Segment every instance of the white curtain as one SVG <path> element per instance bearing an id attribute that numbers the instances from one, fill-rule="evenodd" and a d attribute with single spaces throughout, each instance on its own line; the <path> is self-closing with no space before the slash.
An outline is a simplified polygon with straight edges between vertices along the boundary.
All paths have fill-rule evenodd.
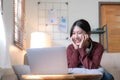
<path id="1" fill-rule="evenodd" d="M 9 68 L 10 67 L 10 63 L 9 52 L 8 54 L 9 50 L 8 52 L 8 47 L 6 43 L 6 40 L 5 29 L 2 16 L 1 2 L 1 0 L 0 1 L 0 68 Z"/>

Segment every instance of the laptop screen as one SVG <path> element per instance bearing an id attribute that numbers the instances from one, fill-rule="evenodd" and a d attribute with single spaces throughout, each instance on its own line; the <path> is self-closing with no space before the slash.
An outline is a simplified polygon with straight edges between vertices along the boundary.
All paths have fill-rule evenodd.
<path id="1" fill-rule="evenodd" d="M 50 48 L 31 48 L 27 49 L 27 54 L 28 60 L 32 74 L 67 74 L 68 72 L 67 60 L 66 49 L 65 47 L 52 47 Z"/>

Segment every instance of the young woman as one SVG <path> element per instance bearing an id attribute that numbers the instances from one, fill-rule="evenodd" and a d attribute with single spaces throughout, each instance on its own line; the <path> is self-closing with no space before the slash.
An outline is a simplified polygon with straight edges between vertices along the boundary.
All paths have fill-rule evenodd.
<path id="1" fill-rule="evenodd" d="M 67 53 L 68 67 L 71 68 L 79 68 L 83 67 L 89 69 L 98 69 L 100 66 L 100 64 L 104 49 L 103 48 L 103 47 L 100 43 L 93 41 L 90 37 L 91 32 L 91 28 L 89 24 L 86 20 L 82 19 L 75 21 L 73 25 L 72 26 L 70 33 L 70 37 L 72 42 L 72 44 L 70 44 L 67 48 Z M 113 76 L 109 73 L 105 71 L 103 72 L 103 76 L 101 80 L 114 80 Z"/>

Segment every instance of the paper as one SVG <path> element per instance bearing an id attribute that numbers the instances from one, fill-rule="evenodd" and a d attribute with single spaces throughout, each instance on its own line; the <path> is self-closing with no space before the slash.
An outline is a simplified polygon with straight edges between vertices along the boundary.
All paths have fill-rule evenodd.
<path id="1" fill-rule="evenodd" d="M 103 68 L 94 69 L 90 69 L 80 68 L 69 68 L 68 71 L 69 73 L 78 74 L 98 74 L 102 75 L 104 70 L 103 69 Z"/>
<path id="2" fill-rule="evenodd" d="M 67 32 L 67 19 L 63 17 L 61 17 L 60 20 L 59 24 L 58 24 L 60 31 L 65 32 Z"/>
<path id="3" fill-rule="evenodd" d="M 58 20 L 56 10 L 55 9 L 52 9 L 48 10 L 48 23 L 51 24 L 58 24 Z"/>

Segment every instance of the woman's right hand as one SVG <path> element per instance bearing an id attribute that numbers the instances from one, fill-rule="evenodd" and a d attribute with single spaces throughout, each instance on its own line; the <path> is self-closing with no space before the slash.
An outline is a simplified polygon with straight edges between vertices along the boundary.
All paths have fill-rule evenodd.
<path id="1" fill-rule="evenodd" d="M 74 49 L 78 49 L 80 47 L 78 46 L 74 43 L 74 42 L 72 37 L 71 36 L 71 41 L 73 45 Z"/>

